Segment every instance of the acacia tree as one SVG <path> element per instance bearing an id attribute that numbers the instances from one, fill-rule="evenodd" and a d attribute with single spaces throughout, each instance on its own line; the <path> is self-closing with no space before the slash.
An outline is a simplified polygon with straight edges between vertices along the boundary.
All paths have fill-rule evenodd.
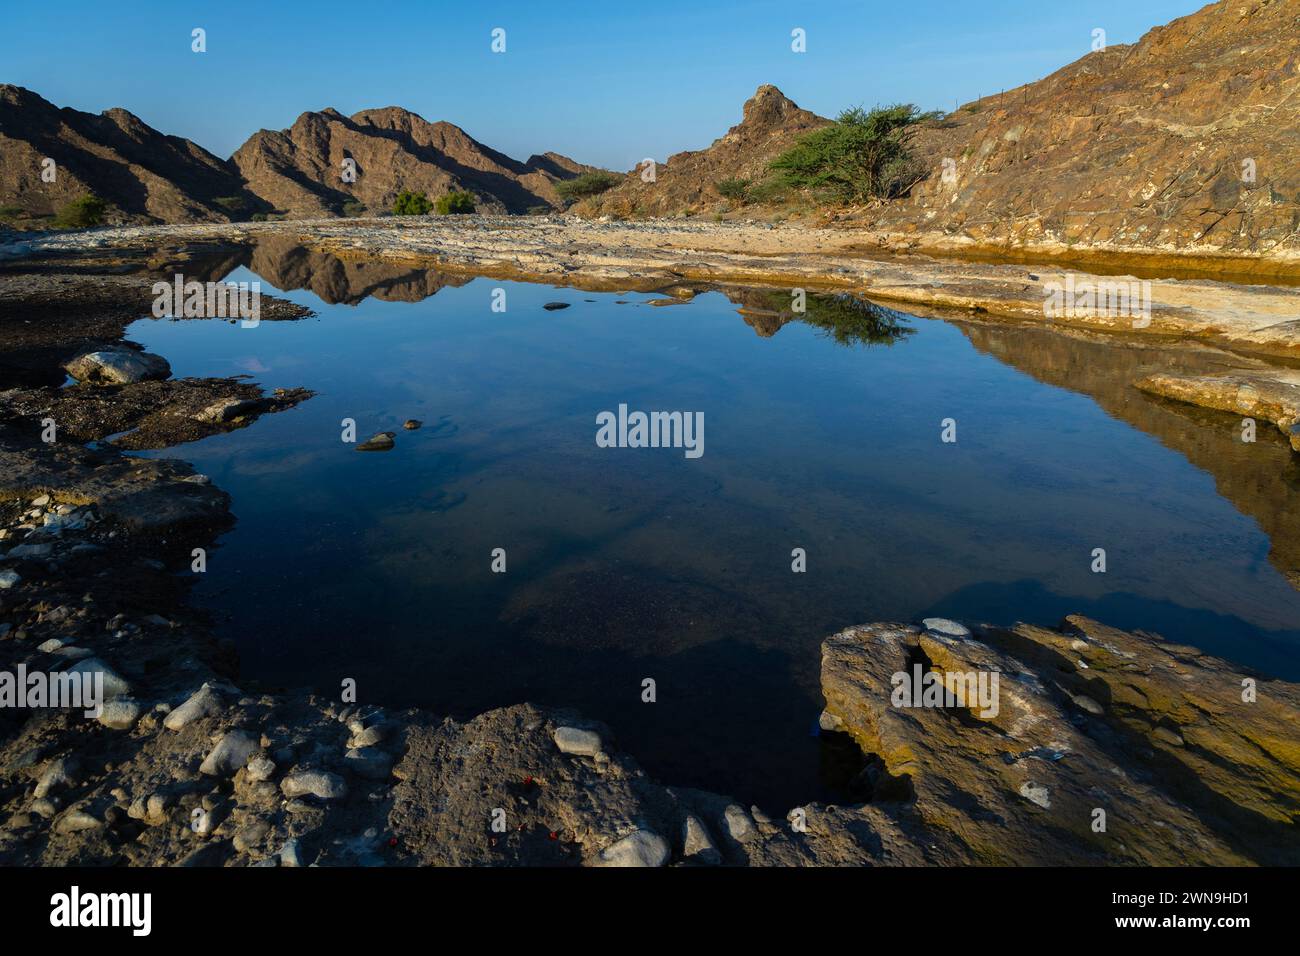
<path id="1" fill-rule="evenodd" d="M 824 191 L 834 198 L 846 202 L 859 202 L 878 198 L 891 199 L 904 194 L 923 174 L 922 166 L 909 154 L 908 141 L 917 124 L 938 117 L 938 113 L 923 113 L 913 104 L 897 104 L 867 111 L 859 107 L 844 110 L 834 123 L 805 135 L 794 146 L 770 164 L 790 186 Z"/>

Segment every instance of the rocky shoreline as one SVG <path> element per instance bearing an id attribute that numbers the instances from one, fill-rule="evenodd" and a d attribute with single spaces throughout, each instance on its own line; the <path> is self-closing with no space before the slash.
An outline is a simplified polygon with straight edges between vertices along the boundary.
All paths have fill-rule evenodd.
<path id="1" fill-rule="evenodd" d="M 699 220 L 597 221 L 558 216 L 522 217 L 454 216 L 130 227 L 71 233 L 16 234 L 0 239 L 0 262 L 82 261 L 113 262 L 148 260 L 160 274 L 167 274 L 156 253 L 160 243 L 175 249 L 178 265 L 206 248 L 289 243 L 341 260 L 366 259 L 435 270 L 449 283 L 475 276 L 557 283 L 594 291 L 661 291 L 686 299 L 701 289 L 727 284 L 818 290 L 851 290 L 921 315 L 966 316 L 1099 332 L 1134 342 L 1180 339 L 1257 355 L 1266 360 L 1252 371 L 1251 388 L 1228 400 L 1224 396 L 1241 383 L 1212 377 L 1148 384 L 1151 392 L 1206 408 L 1262 417 L 1281 428 L 1295 444 L 1300 392 L 1293 371 L 1300 358 L 1300 286 L 1242 285 L 1204 278 L 1140 279 L 1133 275 L 1171 275 L 1166 259 L 1135 251 L 1129 258 L 1109 249 L 1110 265 L 1096 274 L 1052 267 L 929 257 L 892 246 L 888 237 L 842 228 L 816 228 L 755 222 L 704 222 Z M 1093 291 L 1103 297 L 1123 286 L 1143 301 L 1142 315 L 1100 308 L 1048 313 L 1045 304 L 1058 289 Z M 1270 260 L 1280 276 L 1300 274 L 1284 256 Z M 1187 269 L 1187 256 L 1165 257 Z M 1253 400 L 1258 391 L 1270 396 L 1266 404 Z"/>
<path id="2" fill-rule="evenodd" d="M 194 549 L 209 549 L 232 521 L 228 496 L 182 461 L 126 457 L 122 449 L 166 447 L 292 409 L 311 394 L 295 387 L 270 392 L 236 379 L 151 379 L 59 389 L 65 364 L 88 351 L 121 349 L 123 328 L 141 313 L 141 282 L 101 272 L 0 278 L 0 362 L 18 384 L 0 396 L 0 668 L 104 672 L 112 699 L 96 720 L 75 711 L 0 711 L 0 862 L 10 865 L 613 865 L 1262 864 L 1300 861 L 1294 825 L 1300 810 L 1300 687 L 1248 673 L 1189 648 L 1072 617 L 1060 629 L 963 627 L 952 622 L 862 625 L 829 637 L 821 650 L 826 744 L 853 753 L 855 804 L 794 806 L 782 817 L 722 795 L 663 785 L 618 748 L 613 730 L 570 711 L 518 704 L 462 722 L 433 713 L 354 705 L 242 681 L 236 657 L 186 601 Z M 989 721 L 963 708 L 899 709 L 890 705 L 890 676 L 917 665 L 940 672 L 995 671 L 1003 676 L 1004 707 Z M 45 416 L 64 424 L 59 441 L 40 440 Z M 264 308 L 289 320 L 303 311 L 263 298 Z M 1254 699 L 1242 700 L 1243 682 L 1253 682 Z"/>

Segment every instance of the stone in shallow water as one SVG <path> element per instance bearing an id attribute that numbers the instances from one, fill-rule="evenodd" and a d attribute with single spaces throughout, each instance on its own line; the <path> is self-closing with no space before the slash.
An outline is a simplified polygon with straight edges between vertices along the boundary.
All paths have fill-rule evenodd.
<path id="1" fill-rule="evenodd" d="M 552 311 L 564 309 L 570 307 L 570 303 L 560 302 L 548 302 L 543 305 L 543 308 L 548 311 Z"/>
<path id="2" fill-rule="evenodd" d="M 602 850 L 594 862 L 595 866 L 616 867 L 661 867 L 669 860 L 670 852 L 667 842 L 660 836 L 652 831 L 644 829 L 639 829 Z"/>
<path id="3" fill-rule="evenodd" d="M 357 451 L 384 451 L 391 450 L 395 445 L 395 432 L 382 432 L 376 434 L 369 439 L 357 445 Z"/>
<path id="4" fill-rule="evenodd" d="M 561 752 L 570 754 L 586 756 L 594 756 L 602 751 L 602 741 L 600 735 L 592 731 L 571 727 L 558 727 L 554 733 L 554 740 Z"/>

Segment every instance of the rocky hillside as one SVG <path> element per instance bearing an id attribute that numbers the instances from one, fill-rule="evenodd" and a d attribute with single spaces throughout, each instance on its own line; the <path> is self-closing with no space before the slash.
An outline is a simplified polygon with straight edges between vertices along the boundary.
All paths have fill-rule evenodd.
<path id="1" fill-rule="evenodd" d="M 263 130 L 253 135 L 231 158 L 254 192 L 277 209 L 295 218 L 341 214 L 345 203 L 358 202 L 371 211 L 389 210 L 400 190 L 422 191 L 432 198 L 454 190 L 467 190 L 476 196 L 479 211 L 522 213 L 539 206 L 556 207 L 560 203 L 553 184 L 590 168 L 552 152 L 520 163 L 476 141 L 458 127 L 444 122 L 431 123 L 416 114 L 397 107 L 361 111 L 348 118 L 334 109 L 303 113 L 289 129 L 278 132 Z M 345 161 L 351 159 L 356 167 L 354 181 L 345 181 Z"/>
<path id="2" fill-rule="evenodd" d="M 941 233 L 962 241 L 1155 248 L 1170 251 L 1194 247 L 1256 253 L 1300 249 L 1300 142 L 1300 4 L 1292 0 L 1223 0 L 1147 33 L 1136 44 L 1112 46 L 1090 54 L 1036 83 L 967 105 L 916 137 L 915 147 L 933 171 L 909 201 L 869 216 L 886 229 Z M 956 175 L 942 176 L 945 157 Z"/>
<path id="3" fill-rule="evenodd" d="M 1092 52 L 1044 79 L 967 105 L 916 130 L 911 148 L 931 173 L 906 199 L 859 210 L 827 210 L 836 217 L 881 230 L 890 244 L 925 248 L 1020 245 L 1074 252 L 1102 249 L 1252 254 L 1300 250 L 1300 120 L 1300 5 L 1294 0 L 1222 0 L 1147 33 L 1139 42 Z M 588 215 L 644 216 L 725 211 L 750 216 L 766 213 L 760 202 L 739 208 L 719 195 L 715 183 L 728 178 L 762 179 L 768 163 L 802 132 L 827 122 L 795 106 L 774 87 L 762 87 L 745 106 L 745 120 L 707 149 L 671 156 L 652 184 L 635 177 L 579 208 Z M 871 93 L 846 90 L 845 107 Z"/>
<path id="4" fill-rule="evenodd" d="M 787 149 L 802 135 L 827 124 L 828 120 L 799 107 L 773 85 L 762 85 L 744 105 L 742 120 L 706 149 L 674 154 L 654 169 L 654 182 L 645 182 L 640 169 L 630 171 L 625 181 L 614 188 L 581 204 L 577 211 L 590 215 L 659 216 L 685 211 L 696 211 L 726 203 L 715 186 L 719 181 L 734 178 L 759 180 L 766 176 L 769 162 Z"/>
<path id="5" fill-rule="evenodd" d="M 35 216 L 50 215 L 72 200 L 91 192 L 113 204 L 112 217 L 134 222 L 227 221 L 234 210 L 262 208 L 256 199 L 245 190 L 236 168 L 186 139 L 161 134 L 124 109 L 112 109 L 98 115 L 57 107 L 30 91 L 13 85 L 0 85 L 0 206 L 16 206 Z M 42 180 L 45 159 L 55 160 L 53 182 Z"/>

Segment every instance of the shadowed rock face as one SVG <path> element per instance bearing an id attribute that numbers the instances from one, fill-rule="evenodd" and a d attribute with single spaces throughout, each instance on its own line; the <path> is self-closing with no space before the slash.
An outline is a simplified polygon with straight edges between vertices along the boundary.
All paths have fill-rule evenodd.
<path id="1" fill-rule="evenodd" d="M 185 139 L 161 134 L 124 109 L 111 109 L 98 116 L 71 109 L 59 109 L 36 94 L 17 86 L 0 85 L 0 204 L 20 206 L 32 214 L 45 215 L 90 192 L 110 202 L 127 221 L 146 223 L 169 222 L 228 222 L 232 210 L 216 201 L 223 198 L 250 212 L 262 207 L 246 190 L 235 167 Z M 52 158 L 58 166 L 54 182 L 42 182 L 42 160 Z"/>
<path id="2" fill-rule="evenodd" d="M 518 162 L 474 140 L 458 127 L 444 122 L 431 123 L 399 106 L 361 111 L 348 118 L 334 109 L 303 113 L 287 131 L 257 131 L 231 158 L 255 193 L 278 210 L 296 218 L 338 215 L 348 201 L 360 202 L 373 212 L 390 210 L 401 190 L 424 191 L 431 199 L 457 189 L 474 193 L 479 211 L 522 213 L 532 207 L 560 205 L 553 183 L 591 169 L 552 152 Z M 355 182 L 345 182 L 342 174 L 345 160 L 352 160 L 357 168 Z"/>
<path id="3" fill-rule="evenodd" d="M 1059 631 L 1019 624 L 1011 630 L 982 628 L 976 637 L 953 637 L 912 626 L 877 624 L 847 629 L 823 643 L 822 684 L 827 706 L 822 723 L 847 733 L 878 762 L 876 779 L 890 782 L 892 795 L 916 815 L 917 832 L 932 831 L 956 839 L 967 862 L 999 864 L 1115 864 L 1164 865 L 1294 863 L 1300 850 L 1293 824 L 1300 805 L 1300 687 L 1259 678 L 1253 699 L 1243 700 L 1245 674 L 1196 650 L 1071 616 Z M 894 674 L 916 668 L 941 674 L 998 673 L 998 708 L 994 717 L 961 702 L 944 707 L 896 707 Z"/>

